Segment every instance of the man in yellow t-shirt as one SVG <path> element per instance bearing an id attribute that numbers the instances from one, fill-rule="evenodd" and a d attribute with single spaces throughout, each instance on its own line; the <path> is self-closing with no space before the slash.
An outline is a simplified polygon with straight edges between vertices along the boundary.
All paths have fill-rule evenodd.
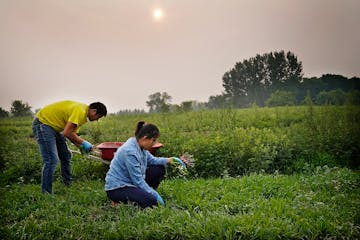
<path id="1" fill-rule="evenodd" d="M 70 185 L 71 181 L 71 153 L 68 148 L 66 141 L 66 137 L 68 139 L 78 147 L 87 153 L 92 150 L 92 144 L 86 141 L 77 135 L 80 127 L 88 121 L 95 121 L 107 115 L 107 110 L 105 105 L 99 102 L 94 102 L 89 105 L 69 100 L 59 101 L 44 107 L 37 113 L 32 125 L 33 132 L 37 140 L 43 161 L 41 184 L 43 194 L 44 193 L 52 193 L 52 187 L 53 177 L 57 161 L 59 158 L 61 165 L 61 170 L 62 180 L 65 185 Z"/>

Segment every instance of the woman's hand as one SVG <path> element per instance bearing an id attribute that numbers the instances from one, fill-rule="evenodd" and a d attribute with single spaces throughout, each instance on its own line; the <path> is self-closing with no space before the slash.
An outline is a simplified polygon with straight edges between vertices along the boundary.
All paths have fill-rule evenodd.
<path id="1" fill-rule="evenodd" d="M 171 163 L 176 163 L 180 164 L 183 168 L 186 168 L 186 164 L 179 158 L 175 157 L 171 157 L 171 159 L 170 157 L 168 163 L 173 164 Z"/>
<path id="2" fill-rule="evenodd" d="M 156 197 L 158 204 L 163 205 L 164 207 L 165 203 L 161 196 L 157 193 Z"/>
<path id="3" fill-rule="evenodd" d="M 176 162 L 180 164 L 184 167 L 184 168 L 193 166 L 195 161 L 193 158 L 193 156 L 185 152 L 179 157 L 181 158 L 175 157 L 173 157 L 167 158 L 167 164 L 175 163 Z"/>

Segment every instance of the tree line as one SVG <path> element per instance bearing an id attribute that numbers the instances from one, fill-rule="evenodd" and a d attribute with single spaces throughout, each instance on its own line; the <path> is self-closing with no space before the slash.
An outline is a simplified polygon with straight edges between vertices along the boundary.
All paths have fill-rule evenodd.
<path id="1" fill-rule="evenodd" d="M 258 106 L 268 106 L 297 105 L 302 104 L 307 97 L 317 104 L 344 104 L 345 102 L 358 105 L 360 102 L 360 78 L 354 77 L 349 79 L 341 75 L 329 74 L 325 74 L 320 77 L 303 78 L 302 64 L 292 52 L 281 52 L 273 52 L 261 55 L 236 63 L 234 67 L 224 74 L 222 79 L 223 81 L 224 92 L 219 95 L 210 97 L 208 103 L 208 107 L 212 108 L 227 107 L 244 108 L 255 104 Z"/>
<path id="2" fill-rule="evenodd" d="M 254 105 L 262 107 L 267 106 L 271 107 L 276 106 L 302 105 L 310 101 L 313 103 L 321 105 L 342 105 L 346 103 L 354 105 L 360 105 L 360 77 L 353 77 L 349 79 L 341 75 L 329 74 L 324 74 L 319 78 L 315 77 L 307 78 L 303 77 L 302 63 L 298 59 L 292 52 L 272 52 L 261 55 L 236 63 L 234 67 L 224 74 L 222 79 L 223 93 L 215 96 L 210 96 L 208 102 L 202 103 L 195 101 L 187 101 L 183 102 L 179 105 L 171 105 L 171 96 L 165 92 L 162 93 L 158 92 L 151 95 L 146 103 L 151 112 L 186 111 L 207 108 L 207 109 L 222 108 L 243 108 L 250 107 Z"/>
<path id="3" fill-rule="evenodd" d="M 254 89 L 253 91 L 245 91 L 241 94 L 234 93 L 232 90 L 227 90 L 222 94 L 210 97 L 207 104 L 208 108 L 234 107 L 243 108 L 252 106 L 252 105 L 273 107 L 274 106 L 283 106 L 300 105 L 304 104 L 305 99 L 310 99 L 314 104 L 323 105 L 343 105 L 347 103 L 353 105 L 360 105 L 360 78 L 354 77 L 349 79 L 341 75 L 325 74 L 320 77 L 304 78 L 295 84 L 284 82 L 280 88 L 267 87 L 260 84 L 252 89 Z"/>
<path id="4" fill-rule="evenodd" d="M 348 78 L 341 75 L 331 74 L 325 74 L 320 77 L 305 78 L 303 72 L 302 63 L 293 52 L 289 52 L 280 51 L 267 53 L 262 55 L 258 54 L 254 57 L 235 63 L 234 67 L 223 74 L 222 83 L 224 90 L 221 94 L 209 97 L 208 102 L 199 102 L 191 100 L 182 102 L 181 104 L 171 104 L 172 97 L 166 92 L 157 92 L 150 95 L 146 104 L 149 108 L 149 112 L 159 112 L 188 111 L 202 109 L 227 108 L 244 108 L 254 106 L 264 107 L 300 105 L 307 101 L 311 101 L 316 104 L 323 105 L 341 105 L 345 104 L 360 105 L 360 78 L 356 77 Z M 0 117 L 17 116 L 27 116 L 32 115 L 31 106 L 19 100 L 13 101 L 10 113 L 0 107 Z M 117 112 L 116 114 L 124 114 L 143 113 L 146 111 L 137 109 L 135 110 L 125 110 Z"/>

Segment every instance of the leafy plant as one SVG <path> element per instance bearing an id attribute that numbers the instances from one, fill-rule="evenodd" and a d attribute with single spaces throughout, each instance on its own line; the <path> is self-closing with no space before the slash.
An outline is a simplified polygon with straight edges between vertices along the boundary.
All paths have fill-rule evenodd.
<path id="1" fill-rule="evenodd" d="M 356 169 L 359 167 L 360 141 L 360 109 L 355 106 L 315 106 L 311 105 L 300 107 L 254 108 L 248 109 L 228 109 L 182 113 L 148 114 L 109 116 L 96 123 L 86 124 L 81 129 L 82 137 L 96 145 L 102 142 L 121 142 L 125 141 L 134 134 L 134 127 L 139 120 L 155 123 L 160 129 L 161 135 L 159 140 L 164 146 L 155 153 L 158 156 L 180 156 L 185 152 L 191 153 L 196 161 L 193 168 L 189 168 L 188 177 L 192 178 L 201 177 L 208 178 L 226 176 L 234 177 L 253 172 L 260 172 L 273 173 L 277 172 L 290 174 L 301 170 L 307 164 L 312 167 L 326 165 L 331 166 L 348 167 Z M 25 183 L 40 180 L 42 162 L 36 142 L 31 133 L 31 118 L 2 118 L 0 122 L 0 153 L 1 185 L 11 184 L 21 177 Z M 102 163 L 94 163 L 89 161 L 82 163 L 75 157 L 73 163 L 73 175 L 92 179 L 102 177 L 106 171 L 106 167 L 101 167 Z M 176 173 L 169 169 L 168 176 L 176 176 Z"/>

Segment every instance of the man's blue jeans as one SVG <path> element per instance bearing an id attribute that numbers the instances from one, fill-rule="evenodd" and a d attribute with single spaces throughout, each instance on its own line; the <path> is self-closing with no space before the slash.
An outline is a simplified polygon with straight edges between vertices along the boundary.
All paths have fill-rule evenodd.
<path id="1" fill-rule="evenodd" d="M 58 159 L 60 159 L 61 167 L 61 172 L 62 180 L 65 185 L 69 185 L 71 182 L 71 161 L 72 155 L 68 148 L 65 137 L 61 133 L 57 132 L 49 126 L 42 123 L 36 118 L 35 118 L 32 125 L 32 129 L 38 143 L 43 162 L 41 182 L 42 193 L 52 193 L 52 188 L 53 178 L 56 166 Z"/>

